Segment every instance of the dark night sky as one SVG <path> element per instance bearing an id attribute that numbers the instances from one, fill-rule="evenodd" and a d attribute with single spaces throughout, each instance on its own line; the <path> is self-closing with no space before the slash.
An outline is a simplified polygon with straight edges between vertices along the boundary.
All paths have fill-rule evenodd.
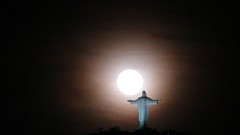
<path id="1" fill-rule="evenodd" d="M 159 105 L 150 108 L 149 127 L 161 130 L 174 128 L 179 131 L 183 131 L 198 134 L 229 134 L 238 132 L 239 128 L 238 108 L 239 80 L 237 76 L 238 51 L 235 47 L 240 43 L 236 40 L 237 26 L 235 21 L 238 17 L 236 3 L 214 2 L 158 2 L 94 2 L 42 1 L 33 2 L 29 1 L 13 1 L 2 4 L 1 29 L 3 39 L 1 45 L 1 91 L 3 96 L 1 110 L 1 133 L 6 134 L 14 133 L 35 134 L 84 134 L 96 131 L 98 127 L 108 128 L 117 125 L 126 130 L 134 130 L 138 125 L 138 116 L 137 107 L 131 106 L 125 100 L 133 99 L 140 95 L 128 97 L 119 92 L 116 87 L 116 77 L 122 70 L 130 68 L 136 69 L 143 75 L 145 83 L 144 87 L 151 98 L 161 98 L 162 100 Z"/>

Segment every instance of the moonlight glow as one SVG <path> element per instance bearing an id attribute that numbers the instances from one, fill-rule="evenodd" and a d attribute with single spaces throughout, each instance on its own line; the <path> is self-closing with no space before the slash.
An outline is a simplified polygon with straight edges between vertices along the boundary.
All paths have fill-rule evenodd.
<path id="1" fill-rule="evenodd" d="M 135 70 L 129 69 L 127 70 L 125 70 L 120 73 L 117 79 L 117 83 L 119 90 L 123 93 L 127 95 L 134 95 L 138 93 L 142 90 L 143 86 L 143 79 L 140 73 Z"/>

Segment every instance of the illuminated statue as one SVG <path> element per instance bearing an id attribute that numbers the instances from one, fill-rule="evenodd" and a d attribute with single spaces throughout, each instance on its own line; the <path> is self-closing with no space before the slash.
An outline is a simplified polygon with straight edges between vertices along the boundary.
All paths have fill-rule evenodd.
<path id="1" fill-rule="evenodd" d="M 140 125 L 140 129 L 143 129 L 147 127 L 146 125 L 148 118 L 148 110 L 149 106 L 153 105 L 158 104 L 158 102 L 161 100 L 153 100 L 148 97 L 147 96 L 146 92 L 144 91 L 142 91 L 142 97 L 140 97 L 136 100 L 126 100 L 132 104 L 136 104 L 138 105 L 139 119 Z"/>

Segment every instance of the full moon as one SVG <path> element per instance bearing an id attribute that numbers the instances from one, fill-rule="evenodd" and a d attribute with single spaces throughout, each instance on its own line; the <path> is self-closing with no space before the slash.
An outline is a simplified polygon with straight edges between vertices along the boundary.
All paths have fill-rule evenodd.
<path id="1" fill-rule="evenodd" d="M 126 70 L 125 70 L 121 72 L 118 76 L 117 81 L 117 85 L 120 91 L 126 95 L 134 95 L 138 93 L 142 90 L 143 86 L 143 79 L 141 75 L 138 71 L 130 69 Z"/>

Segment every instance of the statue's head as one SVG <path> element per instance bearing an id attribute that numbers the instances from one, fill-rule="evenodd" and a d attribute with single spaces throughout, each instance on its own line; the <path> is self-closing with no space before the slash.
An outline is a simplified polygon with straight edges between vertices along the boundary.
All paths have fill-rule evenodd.
<path id="1" fill-rule="evenodd" d="M 145 91 L 142 91 L 142 97 L 147 97 L 147 95 Z"/>

